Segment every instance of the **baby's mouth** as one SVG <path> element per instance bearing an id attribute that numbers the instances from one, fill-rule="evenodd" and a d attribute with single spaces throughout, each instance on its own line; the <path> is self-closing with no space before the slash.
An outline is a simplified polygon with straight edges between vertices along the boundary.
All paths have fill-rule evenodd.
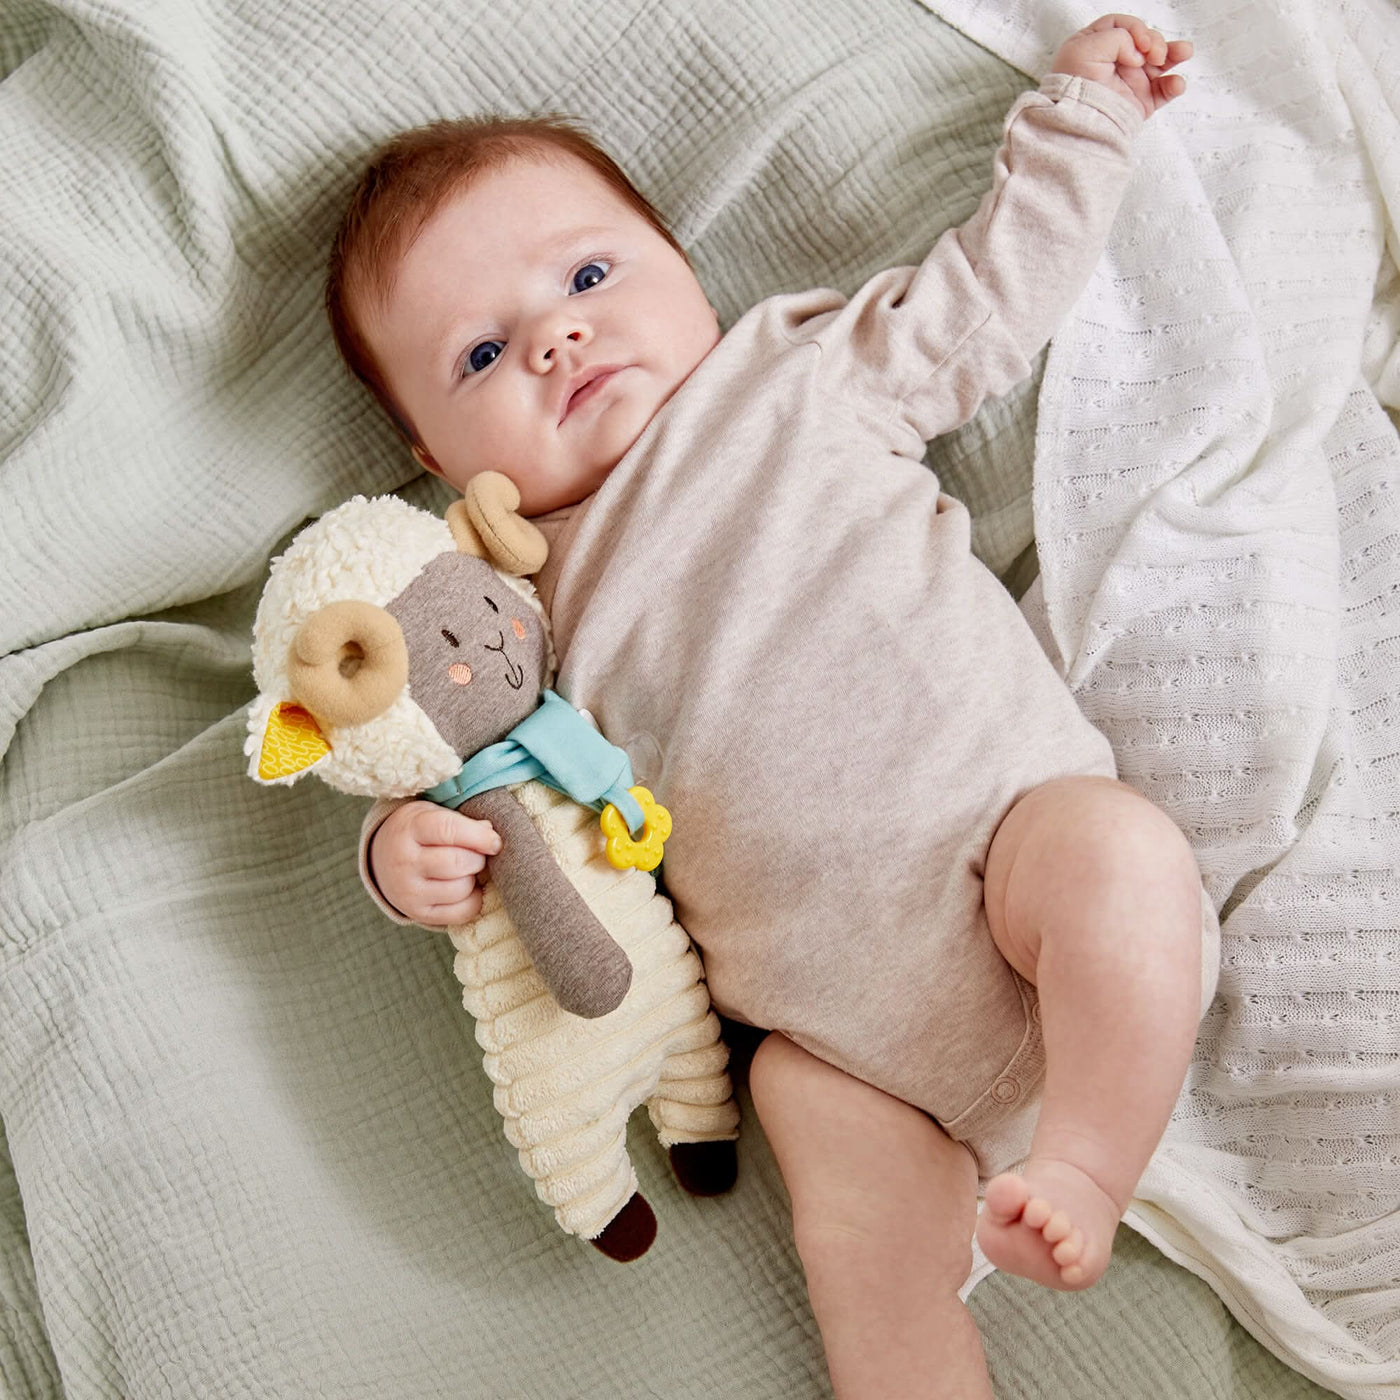
<path id="1" fill-rule="evenodd" d="M 564 403 L 559 419 L 560 425 L 569 416 L 571 412 L 589 399 L 615 375 L 628 366 L 622 365 L 601 365 L 589 373 L 589 377 L 569 394 Z"/>

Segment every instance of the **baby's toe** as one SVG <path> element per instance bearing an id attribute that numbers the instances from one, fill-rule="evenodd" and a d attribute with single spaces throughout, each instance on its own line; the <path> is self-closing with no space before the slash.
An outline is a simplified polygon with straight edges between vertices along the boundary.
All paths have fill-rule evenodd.
<path id="1" fill-rule="evenodd" d="M 1027 1191 L 1022 1177 L 1008 1173 L 997 1176 L 988 1183 L 985 1193 L 985 1207 L 990 1216 L 999 1223 L 1008 1223 L 1020 1216 L 1026 1203 Z"/>
<path id="2" fill-rule="evenodd" d="M 1076 1226 L 1067 1237 L 1054 1246 L 1051 1252 L 1052 1259 L 1061 1267 L 1075 1264 L 1080 1260 L 1084 1245 L 1084 1235 Z"/>
<path id="3" fill-rule="evenodd" d="M 1054 1245 L 1068 1238 L 1074 1228 L 1068 1214 L 1062 1210 L 1055 1210 L 1041 1230 L 1042 1235 L 1047 1243 Z"/>
<path id="4" fill-rule="evenodd" d="M 1041 1230 L 1052 1217 L 1053 1209 L 1048 1201 L 1038 1197 L 1030 1199 L 1026 1204 L 1022 1216 L 1022 1222 L 1030 1228 L 1036 1230 Z"/>

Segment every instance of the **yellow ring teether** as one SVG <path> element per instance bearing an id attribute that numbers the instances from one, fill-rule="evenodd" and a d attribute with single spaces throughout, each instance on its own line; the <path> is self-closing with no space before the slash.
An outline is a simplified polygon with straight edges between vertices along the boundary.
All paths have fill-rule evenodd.
<path id="1" fill-rule="evenodd" d="M 631 837 L 625 820 L 617 807 L 609 802 L 600 816 L 600 825 L 606 837 L 605 857 L 613 867 L 619 869 L 636 868 L 645 872 L 653 870 L 662 861 L 664 842 L 672 832 L 672 821 L 669 811 L 654 800 L 652 793 L 643 786 L 634 786 L 628 791 L 643 810 L 644 822 L 641 836 L 635 839 Z"/>

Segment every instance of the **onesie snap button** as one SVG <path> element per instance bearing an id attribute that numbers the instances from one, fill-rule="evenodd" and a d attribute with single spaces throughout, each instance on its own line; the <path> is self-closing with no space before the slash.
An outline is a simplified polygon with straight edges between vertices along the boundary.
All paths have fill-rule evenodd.
<path id="1" fill-rule="evenodd" d="M 1020 1088 L 1016 1080 L 1005 1077 L 996 1081 L 991 1091 L 993 1099 L 1000 1104 L 1009 1104 L 1015 1101 L 1020 1095 Z"/>

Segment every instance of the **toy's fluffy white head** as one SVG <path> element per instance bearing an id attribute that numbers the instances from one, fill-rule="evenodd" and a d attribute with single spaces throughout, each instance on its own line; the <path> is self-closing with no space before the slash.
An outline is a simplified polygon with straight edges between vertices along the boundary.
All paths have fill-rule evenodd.
<path id="1" fill-rule="evenodd" d="M 311 615 L 328 603 L 355 600 L 383 607 L 399 595 L 432 559 L 457 547 L 445 521 L 392 496 L 369 499 L 358 495 L 301 531 L 282 555 L 273 560 L 254 623 L 253 666 L 259 693 L 250 708 L 245 752 L 250 756 L 249 773 L 260 781 L 257 770 L 268 720 L 277 704 L 294 699 L 287 675 L 287 658 L 296 633 Z M 412 697 L 408 685 L 387 710 L 366 723 L 322 729 L 331 751 L 311 767 L 332 787 L 357 795 L 396 797 L 413 795 L 457 773 L 462 763 Z M 499 577 L 529 602 L 543 622 L 544 616 L 532 584 L 503 573 Z M 301 774 L 273 780 L 291 784 Z M 548 663 L 551 676 L 555 662 L 551 646 Z"/>

